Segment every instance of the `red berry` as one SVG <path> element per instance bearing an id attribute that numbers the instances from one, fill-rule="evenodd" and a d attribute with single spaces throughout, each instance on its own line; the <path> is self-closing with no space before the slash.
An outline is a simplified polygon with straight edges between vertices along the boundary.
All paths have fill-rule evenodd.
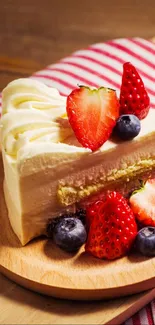
<path id="1" fill-rule="evenodd" d="M 88 229 L 89 229 L 93 220 L 98 212 L 98 209 L 102 207 L 101 206 L 105 203 L 103 201 L 99 200 L 90 205 L 86 208 L 86 224 Z"/>
<path id="2" fill-rule="evenodd" d="M 141 224 L 142 225 L 154 226 L 155 228 L 155 179 L 151 179 L 153 180 L 148 180 L 144 186 L 138 191 L 135 191 L 132 196 L 131 194 L 130 200 L 130 204 L 133 211 L 137 219 Z"/>
<path id="3" fill-rule="evenodd" d="M 139 119 L 144 119 L 147 115 L 149 111 L 150 105 L 150 100 L 146 90 L 145 89 L 144 84 L 136 69 L 131 63 L 128 62 L 124 64 L 123 69 L 122 83 L 121 87 L 120 98 L 120 114 L 132 114 L 136 115 Z"/>
<path id="4" fill-rule="evenodd" d="M 126 200 L 120 193 L 116 192 L 108 192 L 106 198 L 105 202 L 100 202 L 97 207 L 96 214 L 91 221 L 88 236 L 87 242 L 85 248 L 86 251 L 99 258 L 114 259 L 118 258 L 125 255 L 130 249 L 133 243 L 137 233 L 137 227 L 134 215 L 131 209 Z M 89 210 L 87 212 L 89 215 Z"/>
<path id="5" fill-rule="evenodd" d="M 80 88 L 73 90 L 67 99 L 67 112 L 69 121 L 77 139 L 84 147 L 89 148 L 93 151 L 98 149 L 102 144 L 108 140 L 116 123 L 116 121 L 119 115 L 119 103 L 115 91 L 111 89 L 102 87 L 98 89 L 91 89 L 88 87 L 81 86 Z"/>

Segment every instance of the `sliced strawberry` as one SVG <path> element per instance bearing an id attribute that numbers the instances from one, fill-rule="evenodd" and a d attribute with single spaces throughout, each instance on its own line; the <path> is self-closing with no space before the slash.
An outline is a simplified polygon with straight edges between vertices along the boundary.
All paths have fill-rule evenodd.
<path id="1" fill-rule="evenodd" d="M 138 221 L 143 225 L 155 226 L 155 179 L 151 179 L 153 180 L 148 180 L 144 186 L 139 191 L 135 191 L 130 198 L 130 204 L 133 211 Z"/>
<path id="2" fill-rule="evenodd" d="M 69 121 L 77 139 L 84 147 L 89 148 L 93 151 L 98 149 L 104 142 L 108 140 L 116 123 L 116 121 L 119 115 L 119 103 L 115 91 L 111 89 L 102 87 L 98 89 L 91 89 L 88 87 L 81 86 L 80 88 L 73 90 L 67 99 L 67 112 Z"/>
<path id="3" fill-rule="evenodd" d="M 114 192 L 108 192 L 106 198 L 105 202 L 98 202 L 96 206 L 93 211 L 93 217 L 91 214 L 89 220 L 90 224 L 87 241 L 85 248 L 86 251 L 99 258 L 113 259 L 118 258 L 125 255 L 130 249 L 132 245 L 137 234 L 137 227 L 134 215 L 131 209 L 126 200 L 120 193 Z M 87 209 L 87 219 L 91 210 Z"/>
<path id="4" fill-rule="evenodd" d="M 120 96 L 120 114 L 131 114 L 135 115 L 140 119 L 144 119 L 147 115 L 149 111 L 150 105 L 150 100 L 146 90 L 144 86 L 144 84 L 136 69 L 131 63 L 128 62 L 124 64 L 123 68 L 124 68 L 123 72 L 121 89 Z"/>

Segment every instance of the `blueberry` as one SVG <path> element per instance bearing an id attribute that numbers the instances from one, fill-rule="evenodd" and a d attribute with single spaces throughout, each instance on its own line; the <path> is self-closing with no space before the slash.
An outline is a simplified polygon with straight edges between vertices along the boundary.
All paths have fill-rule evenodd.
<path id="1" fill-rule="evenodd" d="M 52 219 L 50 219 L 47 225 L 46 233 L 47 237 L 52 238 L 53 236 L 54 229 L 57 223 L 60 222 L 61 218 L 62 220 L 62 216 Z"/>
<path id="2" fill-rule="evenodd" d="M 130 140 L 137 136 L 139 133 L 141 129 L 141 127 L 140 120 L 135 115 L 129 114 L 125 114 L 127 115 L 122 115 L 118 118 L 114 131 L 117 136 L 123 140 Z"/>
<path id="3" fill-rule="evenodd" d="M 135 243 L 136 245 L 137 251 L 139 251 L 142 255 L 147 256 L 155 256 L 155 227 L 146 227 L 144 228 L 143 228 L 138 232 Z"/>
<path id="4" fill-rule="evenodd" d="M 47 225 L 46 232 L 47 237 L 52 238 L 53 236 L 54 229 L 57 223 L 61 221 L 59 220 L 63 218 L 68 218 L 75 217 L 80 219 L 85 226 L 86 222 L 86 210 L 85 210 L 81 208 L 77 209 L 75 213 L 69 212 L 71 213 L 67 213 L 61 216 L 57 217 L 53 219 L 50 219 Z"/>
<path id="5" fill-rule="evenodd" d="M 53 239 L 54 241 L 59 247 L 68 252 L 74 252 L 78 250 L 85 242 L 87 237 L 87 234 L 85 228 L 83 224 L 79 218 L 71 217 L 67 217 L 60 219 L 56 224 L 54 228 L 53 235 Z"/>

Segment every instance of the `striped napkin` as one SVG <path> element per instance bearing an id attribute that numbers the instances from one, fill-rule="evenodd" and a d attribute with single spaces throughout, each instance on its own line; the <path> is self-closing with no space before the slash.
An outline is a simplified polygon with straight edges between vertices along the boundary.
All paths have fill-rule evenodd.
<path id="1" fill-rule="evenodd" d="M 116 89 L 119 95 L 120 84 L 121 86 L 122 68 L 123 62 L 131 62 L 138 70 L 143 80 L 151 100 L 151 106 L 155 109 L 155 44 L 150 41 L 139 38 L 125 39 L 122 38 L 106 42 L 107 43 L 100 43 L 92 45 L 86 49 L 81 50 L 74 53 L 70 56 L 61 60 L 57 63 L 49 66 L 45 69 L 34 74 L 32 77 L 46 83 L 47 85 L 56 87 L 63 95 L 68 95 L 71 90 L 75 88 L 79 84 L 93 86 L 97 87 L 104 86 Z"/>
<path id="2" fill-rule="evenodd" d="M 155 300 L 142 309 L 137 313 L 129 319 L 123 324 L 121 325 L 155 325 Z"/>
<path id="3" fill-rule="evenodd" d="M 143 80 L 150 97 L 151 103 L 151 107 L 155 109 L 155 44 L 150 41 L 139 38 L 132 38 L 128 39 L 122 38 L 121 39 L 117 39 L 103 43 L 94 44 L 85 49 L 75 52 L 71 56 L 64 58 L 57 63 L 47 67 L 43 70 L 35 73 L 29 78 L 40 80 L 49 86 L 56 87 L 62 95 L 68 95 L 72 89 L 74 89 L 79 84 L 93 86 L 97 87 L 102 86 L 113 88 L 117 90 L 118 96 L 120 90 L 122 71 L 122 66 L 124 62 L 131 62 L 138 70 Z M 124 325 L 151 325 L 155 324 L 155 300 L 130 319 L 126 321 Z"/>

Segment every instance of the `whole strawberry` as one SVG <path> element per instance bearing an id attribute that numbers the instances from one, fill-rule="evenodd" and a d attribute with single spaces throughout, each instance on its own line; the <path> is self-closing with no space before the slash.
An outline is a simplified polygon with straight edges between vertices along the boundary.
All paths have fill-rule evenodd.
<path id="1" fill-rule="evenodd" d="M 89 229 L 88 237 L 87 242 L 85 248 L 86 251 L 99 258 L 105 258 L 110 260 L 118 258 L 127 254 L 131 247 L 134 241 L 137 234 L 137 227 L 134 215 L 126 200 L 120 193 L 116 192 L 108 192 L 106 198 L 105 202 L 101 202 L 96 205 L 94 209 L 96 215 L 90 217 L 91 223 Z M 87 213 L 87 217 L 88 219 L 89 209 Z M 93 212 L 93 207 L 91 207 L 91 208 Z"/>
<path id="2" fill-rule="evenodd" d="M 77 139 L 84 147 L 89 148 L 93 151 L 98 149 L 102 144 L 108 140 L 116 123 L 116 121 L 119 116 L 119 102 L 116 95 L 115 91 L 111 89 L 102 87 L 98 89 L 92 89 L 83 86 L 76 89 L 71 92 L 67 99 L 67 111 L 68 119 Z"/>
<path id="3" fill-rule="evenodd" d="M 86 208 L 86 226 L 89 231 L 89 229 L 90 227 L 94 218 L 96 218 L 98 212 L 98 208 L 99 208 L 103 205 L 103 201 L 99 200 L 96 201 L 88 206 Z"/>
<path id="4" fill-rule="evenodd" d="M 136 69 L 131 63 L 128 62 L 124 64 L 123 69 L 122 83 L 121 87 L 120 98 L 120 114 L 132 114 L 137 116 L 140 120 L 145 118 L 147 115 L 149 111 L 150 105 L 150 100 L 146 90 L 144 86 L 144 84 Z"/>

